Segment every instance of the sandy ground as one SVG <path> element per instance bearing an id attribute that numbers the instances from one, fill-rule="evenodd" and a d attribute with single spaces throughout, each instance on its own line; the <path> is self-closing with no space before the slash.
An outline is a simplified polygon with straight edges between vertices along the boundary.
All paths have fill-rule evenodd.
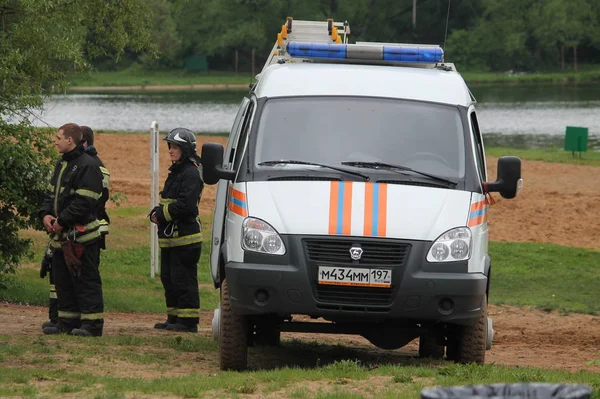
<path id="1" fill-rule="evenodd" d="M 600 249 L 600 218 L 598 208 L 600 201 L 600 169 L 592 167 L 523 161 L 524 190 L 516 199 L 508 201 L 494 193 L 497 203 L 490 208 L 490 234 L 492 240 L 504 241 L 541 242 L 595 249 Z M 553 312 L 547 313 L 533 309 L 504 306 L 491 306 L 489 310 L 496 332 L 493 349 L 487 353 L 486 361 L 502 365 L 565 369 L 570 371 L 587 370 L 600 373 L 600 366 L 588 362 L 600 359 L 600 317 L 574 314 L 566 316 Z M 98 134 L 96 143 L 101 157 L 111 173 L 112 192 L 126 193 L 127 201 L 123 206 L 150 206 L 149 135 L 116 135 Z M 364 361 L 401 363 L 412 356 L 416 356 L 418 347 L 416 341 L 397 351 L 384 351 L 377 349 L 359 336 L 347 336 L 283 333 L 283 339 L 296 338 L 321 341 L 332 345 L 343 343 L 348 349 L 347 357 L 364 359 Z M 40 307 L 0 304 L 0 334 L 25 334 L 34 337 L 40 334 L 40 323 L 45 320 L 47 309 Z M 155 322 L 162 319 L 163 315 L 147 314 L 132 315 L 115 313 L 106 313 L 105 335 L 143 335 L 166 334 L 150 328 Z M 302 365 L 306 362 L 319 362 L 319 354 L 299 354 L 285 345 L 277 354 L 259 351 L 250 356 L 252 368 Z M 214 373 L 218 368 L 217 353 L 207 353 L 198 359 L 193 371 Z M 206 186 L 200 207 L 204 214 L 210 213 L 214 204 L 215 186 Z M 169 164 L 165 145 L 161 141 L 160 184 L 164 182 Z M 209 336 L 212 312 L 205 312 L 201 318 L 201 334 Z M 491 180 L 496 176 L 496 159 L 488 158 Z M 192 371 L 184 368 L 171 371 L 174 376 Z M 225 144 L 226 138 L 214 137 L 209 140 Z M 119 374 L 119 368 L 115 365 L 110 371 Z M 132 370 L 120 370 L 125 374 Z"/>

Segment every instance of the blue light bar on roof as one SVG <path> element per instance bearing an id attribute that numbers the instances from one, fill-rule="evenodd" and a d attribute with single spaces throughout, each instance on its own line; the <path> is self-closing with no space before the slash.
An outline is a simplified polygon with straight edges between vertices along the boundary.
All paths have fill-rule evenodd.
<path id="1" fill-rule="evenodd" d="M 390 47 L 384 46 L 383 55 L 383 59 L 387 61 L 412 62 L 425 63 L 434 63 L 441 62 L 443 58 L 443 50 L 439 47 Z"/>
<path id="2" fill-rule="evenodd" d="M 442 62 L 443 58 L 443 51 L 441 47 L 437 46 L 408 46 L 349 44 L 335 44 L 319 43 L 297 42 L 290 42 L 287 46 L 287 52 L 291 57 L 312 58 L 328 59 L 369 60 L 379 60 L 396 62 L 415 63 L 433 63 Z"/>
<path id="3" fill-rule="evenodd" d="M 287 46 L 287 51 L 292 57 L 315 58 L 323 58 L 346 59 L 346 44 L 334 44 L 318 43 L 296 42 L 290 42 Z"/>

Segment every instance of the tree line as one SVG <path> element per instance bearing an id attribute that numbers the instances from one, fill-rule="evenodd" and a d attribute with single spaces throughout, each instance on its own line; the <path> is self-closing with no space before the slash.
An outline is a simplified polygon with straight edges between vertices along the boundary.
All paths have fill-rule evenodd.
<path id="1" fill-rule="evenodd" d="M 600 62 L 600 1 L 594 0 L 146 0 L 152 15 L 152 39 L 158 50 L 156 55 L 129 53 L 125 63 L 117 64 L 108 59 L 95 64 L 98 69 L 115 69 L 134 62 L 149 70 L 185 68 L 185 61 L 195 56 L 206 56 L 211 70 L 250 70 L 253 51 L 256 56 L 256 65 L 260 67 L 268 55 L 287 16 L 300 20 L 325 20 L 330 17 L 337 21 L 349 21 L 352 32 L 350 41 L 372 41 L 435 44 L 444 45 L 446 62 L 455 62 L 460 70 L 485 71 L 528 71 L 577 69 L 578 64 Z"/>

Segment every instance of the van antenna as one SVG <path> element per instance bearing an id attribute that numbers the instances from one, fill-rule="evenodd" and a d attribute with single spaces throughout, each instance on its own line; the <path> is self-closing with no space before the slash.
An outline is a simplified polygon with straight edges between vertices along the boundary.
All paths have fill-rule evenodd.
<path id="1" fill-rule="evenodd" d="M 443 49 L 445 55 L 445 49 L 447 34 L 448 27 L 449 21 L 449 17 L 451 0 L 448 0 L 448 6 L 446 23 L 445 32 L 444 42 Z"/>

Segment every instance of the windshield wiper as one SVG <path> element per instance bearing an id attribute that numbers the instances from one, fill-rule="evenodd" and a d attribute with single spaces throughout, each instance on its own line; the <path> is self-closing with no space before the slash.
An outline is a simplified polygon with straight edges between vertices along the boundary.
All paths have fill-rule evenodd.
<path id="1" fill-rule="evenodd" d="M 343 165 L 352 166 L 360 168 L 367 168 L 389 170 L 405 171 L 410 172 L 424 176 L 429 178 L 435 180 L 456 186 L 458 182 L 441 177 L 424 172 L 419 171 L 406 166 L 377 162 L 353 161 L 346 161 L 340 163 Z"/>
<path id="2" fill-rule="evenodd" d="M 306 161 L 292 160 L 273 160 L 269 161 L 264 161 L 257 164 L 260 166 L 266 165 L 289 164 L 306 165 L 317 166 L 326 168 L 342 172 L 348 174 L 358 176 L 362 178 L 367 181 L 371 179 L 369 176 L 361 173 L 338 167 L 325 164 L 318 163 Z"/>

